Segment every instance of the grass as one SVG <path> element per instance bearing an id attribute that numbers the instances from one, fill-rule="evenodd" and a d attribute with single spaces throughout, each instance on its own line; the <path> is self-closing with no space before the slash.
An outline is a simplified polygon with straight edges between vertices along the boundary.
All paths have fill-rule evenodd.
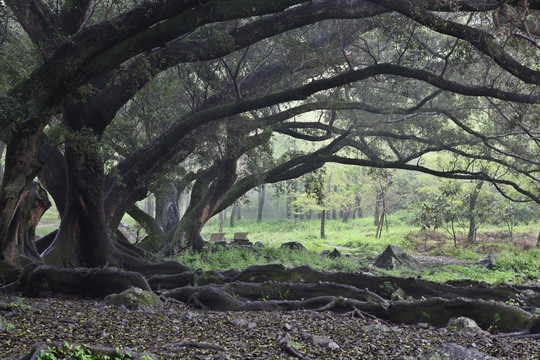
<path id="1" fill-rule="evenodd" d="M 175 259 L 185 265 L 193 269 L 214 270 L 222 270 L 229 269 L 240 270 L 253 265 L 260 265 L 280 263 L 287 267 L 295 267 L 303 265 L 308 265 L 317 270 L 352 272 L 360 272 L 365 265 L 357 261 L 352 261 L 344 257 L 336 259 L 332 259 L 321 257 L 316 252 L 284 249 L 274 247 L 256 248 L 250 249 L 229 247 L 213 246 L 208 246 L 203 253 L 187 252 L 183 252 Z"/>
<path id="2" fill-rule="evenodd" d="M 453 242 L 449 235 L 440 232 L 428 231 L 420 232 L 417 227 L 407 224 L 407 215 L 398 213 L 388 216 L 389 227 L 388 231 L 384 230 L 380 239 L 375 237 L 375 228 L 372 218 L 351 219 L 346 223 L 340 220 L 326 220 L 326 239 L 320 239 L 320 220 L 302 220 L 298 219 L 268 220 L 259 223 L 254 220 L 237 220 L 233 229 L 226 220 L 223 230 L 226 234 L 226 239 L 231 240 L 235 232 L 249 232 L 248 238 L 253 242 L 261 241 L 265 247 L 251 250 L 210 246 L 201 253 L 184 252 L 176 259 L 185 265 L 195 269 L 200 268 L 204 270 L 242 269 L 248 266 L 275 263 L 281 263 L 287 267 L 308 265 L 318 270 L 355 272 L 366 271 L 372 262 L 389 244 L 401 246 L 410 252 L 424 255 L 449 257 L 471 263 L 490 253 L 497 253 L 499 258 L 495 268 L 490 270 L 478 266 L 452 265 L 441 266 L 418 272 L 404 270 L 386 271 L 370 267 L 370 272 L 399 276 L 416 276 L 435 281 L 447 281 L 467 278 L 473 280 L 495 283 L 503 282 L 512 283 L 534 282 L 540 278 L 540 249 L 531 247 L 538 233 L 538 224 L 521 225 L 516 228 L 513 242 L 508 236 L 505 229 L 487 225 L 479 234 L 477 243 L 470 245 L 464 242 L 466 234 L 464 229 L 459 235 L 462 242 L 457 248 L 453 246 Z M 58 228 L 59 218 L 55 210 L 49 210 L 44 215 L 36 232 L 38 236 L 46 234 Z M 217 217 L 208 222 L 202 232 L 203 238 L 209 239 L 210 233 L 219 231 L 219 222 Z M 351 256 L 332 259 L 320 257 L 319 253 L 324 250 L 332 250 L 336 249 Z M 279 248 L 282 243 L 296 241 L 302 243 L 309 251 L 297 251 Z M 131 217 L 126 216 L 122 221 L 126 223 L 134 230 L 137 225 Z"/>

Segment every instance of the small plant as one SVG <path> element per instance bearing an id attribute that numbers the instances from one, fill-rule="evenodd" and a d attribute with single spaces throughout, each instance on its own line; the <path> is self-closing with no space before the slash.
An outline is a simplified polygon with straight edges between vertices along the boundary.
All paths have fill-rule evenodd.
<path id="1" fill-rule="evenodd" d="M 134 359 L 129 352 L 122 353 L 120 349 L 116 349 L 115 354 L 109 355 L 96 353 L 86 345 L 72 345 L 65 343 L 59 347 L 49 347 L 41 351 L 40 355 L 37 358 L 37 360 L 68 360 L 66 359 L 75 360 L 130 360 Z M 139 360 L 154 360 L 153 358 L 147 355 L 143 355 Z"/>
<path id="2" fill-rule="evenodd" d="M 20 297 L 17 297 L 16 301 L 11 302 L 10 305 L 10 306 L 13 310 L 21 312 L 22 311 L 25 309 L 24 300 L 24 298 L 19 296 Z"/>
<path id="3" fill-rule="evenodd" d="M 525 305 L 525 303 L 523 299 L 517 298 L 511 298 L 504 303 L 511 306 L 521 307 Z"/>
<path id="4" fill-rule="evenodd" d="M 263 292 L 262 291 L 260 298 L 259 296 L 258 301 L 268 301 L 270 300 L 270 296 L 267 294 Z"/>
<path id="5" fill-rule="evenodd" d="M 288 343 L 290 344 L 290 346 L 296 350 L 299 350 L 301 347 L 300 343 L 292 341 Z"/>
<path id="6" fill-rule="evenodd" d="M 286 301 L 289 295 L 290 291 L 289 287 L 287 290 L 283 292 L 279 291 L 279 299 L 282 301 Z"/>
<path id="7" fill-rule="evenodd" d="M 495 313 L 493 323 L 486 329 L 491 333 L 496 333 L 498 329 L 497 323 L 501 320 L 501 316 L 499 313 Z"/>
<path id="8" fill-rule="evenodd" d="M 7 323 L 5 328 L 8 332 L 15 329 L 15 326 L 13 324 L 9 323 Z"/>
<path id="9" fill-rule="evenodd" d="M 390 298 L 392 294 L 396 291 L 398 287 L 396 283 L 395 282 L 385 281 L 379 285 L 379 290 L 378 292 L 381 297 L 386 298 Z"/>

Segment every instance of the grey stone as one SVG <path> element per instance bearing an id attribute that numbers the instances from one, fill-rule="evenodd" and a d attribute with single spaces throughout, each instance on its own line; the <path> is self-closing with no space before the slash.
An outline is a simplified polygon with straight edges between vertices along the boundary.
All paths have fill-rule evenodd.
<path id="1" fill-rule="evenodd" d="M 258 242 L 255 242 L 253 246 L 255 247 L 264 248 L 264 244 L 260 241 L 256 241 Z"/>
<path id="2" fill-rule="evenodd" d="M 6 319 L 0 315 L 0 331 L 6 331 L 7 329 L 7 325 L 8 323 Z"/>
<path id="3" fill-rule="evenodd" d="M 331 349 L 338 349 L 339 345 L 330 339 L 326 337 L 317 335 L 311 335 L 310 338 L 310 342 L 313 344 L 318 345 Z"/>
<path id="4" fill-rule="evenodd" d="M 281 248 L 285 248 L 293 250 L 307 250 L 301 243 L 292 241 L 294 242 L 290 242 L 284 243 L 281 245 Z"/>
<path id="5" fill-rule="evenodd" d="M 492 253 L 487 256 L 487 257 L 479 259 L 475 262 L 475 265 L 477 265 L 488 268 L 489 269 L 493 269 L 497 261 L 498 257 L 496 254 Z"/>
<path id="6" fill-rule="evenodd" d="M 134 287 L 121 292 L 123 293 L 109 295 L 102 301 L 106 305 L 112 305 L 121 309 L 122 306 L 129 310 L 140 310 L 144 311 L 159 310 L 163 310 L 164 304 L 157 295 L 152 292 L 143 290 L 139 288 Z"/>
<path id="7" fill-rule="evenodd" d="M 400 288 L 397 288 L 391 295 L 391 299 L 392 301 L 403 300 L 406 298 L 406 294 L 404 290 Z"/>
<path id="8" fill-rule="evenodd" d="M 391 329 L 387 326 L 386 325 L 377 323 L 378 324 L 373 324 L 361 326 L 360 329 L 360 330 L 371 333 L 379 333 L 383 332 L 383 333 L 391 331 L 389 330 Z"/>
<path id="9" fill-rule="evenodd" d="M 485 334 L 486 332 L 480 328 L 474 320 L 466 317 L 459 317 L 457 318 L 451 318 L 447 324 L 446 328 L 451 331 L 457 331 L 463 333 L 474 334 L 478 334 L 480 333 Z"/>
<path id="10" fill-rule="evenodd" d="M 446 343 L 434 347 L 422 353 L 418 358 L 418 360 L 497 360 L 497 358 L 490 356 L 475 349 L 468 349 L 456 344 L 450 343 Z"/>
<path id="11" fill-rule="evenodd" d="M 408 254 L 401 248 L 397 246 L 393 245 L 389 245 L 382 254 L 379 255 L 375 260 L 373 265 L 377 267 L 391 270 L 400 267 L 406 267 L 410 269 L 416 270 L 420 269 L 420 265 L 413 257 Z"/>
<path id="12" fill-rule="evenodd" d="M 335 259 L 336 258 L 341 257 L 341 254 L 335 247 L 333 251 L 325 250 L 323 250 L 320 255 L 320 257 L 326 257 L 331 259 Z"/>

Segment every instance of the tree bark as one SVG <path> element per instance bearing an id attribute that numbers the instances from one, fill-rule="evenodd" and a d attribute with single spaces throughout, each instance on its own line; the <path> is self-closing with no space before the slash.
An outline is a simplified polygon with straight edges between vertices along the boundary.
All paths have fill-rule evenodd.
<path id="1" fill-rule="evenodd" d="M 24 205 L 38 168 L 37 160 L 38 140 L 43 129 L 42 125 L 30 119 L 26 122 L 26 126 L 22 126 L 26 131 L 16 133 L 12 135 L 9 141 L 5 158 L 5 169 L 4 174 L 0 188 L 0 220 L 0 260 L 4 260 L 13 265 L 20 265 L 23 260 L 20 255 L 18 238 L 16 229 L 19 229 L 25 225 L 17 222 L 24 220 L 24 216 L 16 216 L 17 213 L 24 214 Z"/>
<path id="2" fill-rule="evenodd" d="M 321 215 L 320 235 L 321 240 L 326 238 L 325 230 L 326 214 L 326 209 L 323 209 Z"/>
<path id="3" fill-rule="evenodd" d="M 476 229 L 477 231 L 476 223 L 476 219 L 475 212 L 477 200 L 480 191 L 483 185 L 484 181 L 480 179 L 477 183 L 470 195 L 468 211 L 469 229 L 467 239 L 467 243 L 471 244 L 476 241 Z"/>
<path id="4" fill-rule="evenodd" d="M 94 267 L 115 265 L 116 261 L 114 257 L 114 247 L 109 235 L 103 207 L 104 175 L 103 161 L 94 144 L 88 143 L 74 147 L 71 143 L 66 146 L 65 155 L 68 177 L 67 202 L 58 233 L 54 241 L 42 255 L 46 263 L 71 267 L 85 266 Z"/>
<path id="5" fill-rule="evenodd" d="M 258 223 L 262 222 L 263 215 L 263 211 L 265 200 L 265 186 L 264 184 L 259 187 L 259 195 L 258 212 L 257 221 Z"/>

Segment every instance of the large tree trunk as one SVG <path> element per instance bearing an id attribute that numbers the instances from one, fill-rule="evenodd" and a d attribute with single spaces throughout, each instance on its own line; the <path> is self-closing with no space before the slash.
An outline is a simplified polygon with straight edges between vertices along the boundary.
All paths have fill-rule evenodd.
<path id="1" fill-rule="evenodd" d="M 165 234 L 179 224 L 180 218 L 180 213 L 178 205 L 179 195 L 177 187 L 174 183 L 169 182 L 164 189 L 155 194 L 156 198 L 156 220 L 161 226 Z"/>
<path id="2" fill-rule="evenodd" d="M 103 160 L 91 140 L 81 136 L 78 141 L 88 141 L 84 144 L 79 144 L 75 147 L 68 143 L 66 147 L 65 154 L 68 175 L 67 202 L 58 233 L 53 242 L 42 255 L 46 263 L 71 267 L 85 266 L 92 267 L 106 266 L 116 264 L 114 253 L 114 246 L 109 236 L 107 224 L 105 218 L 103 203 L 104 175 Z"/>
<path id="3" fill-rule="evenodd" d="M 468 211 L 469 229 L 467 238 L 467 242 L 470 244 L 474 243 L 476 239 L 476 228 L 477 230 L 476 223 L 475 210 L 478 196 L 484 182 L 483 180 L 479 180 L 477 184 L 473 190 L 470 195 Z"/>
<path id="4" fill-rule="evenodd" d="M 18 230 L 25 226 L 19 222 L 24 220 L 24 216 L 16 216 L 16 214 L 24 214 L 26 201 L 27 196 L 37 171 L 37 162 L 38 140 L 43 129 L 42 124 L 36 124 L 31 120 L 27 121 L 28 126 L 11 136 L 8 143 L 5 160 L 5 170 L 0 189 L 0 259 L 14 265 L 21 265 L 22 260 L 19 245 Z"/>

